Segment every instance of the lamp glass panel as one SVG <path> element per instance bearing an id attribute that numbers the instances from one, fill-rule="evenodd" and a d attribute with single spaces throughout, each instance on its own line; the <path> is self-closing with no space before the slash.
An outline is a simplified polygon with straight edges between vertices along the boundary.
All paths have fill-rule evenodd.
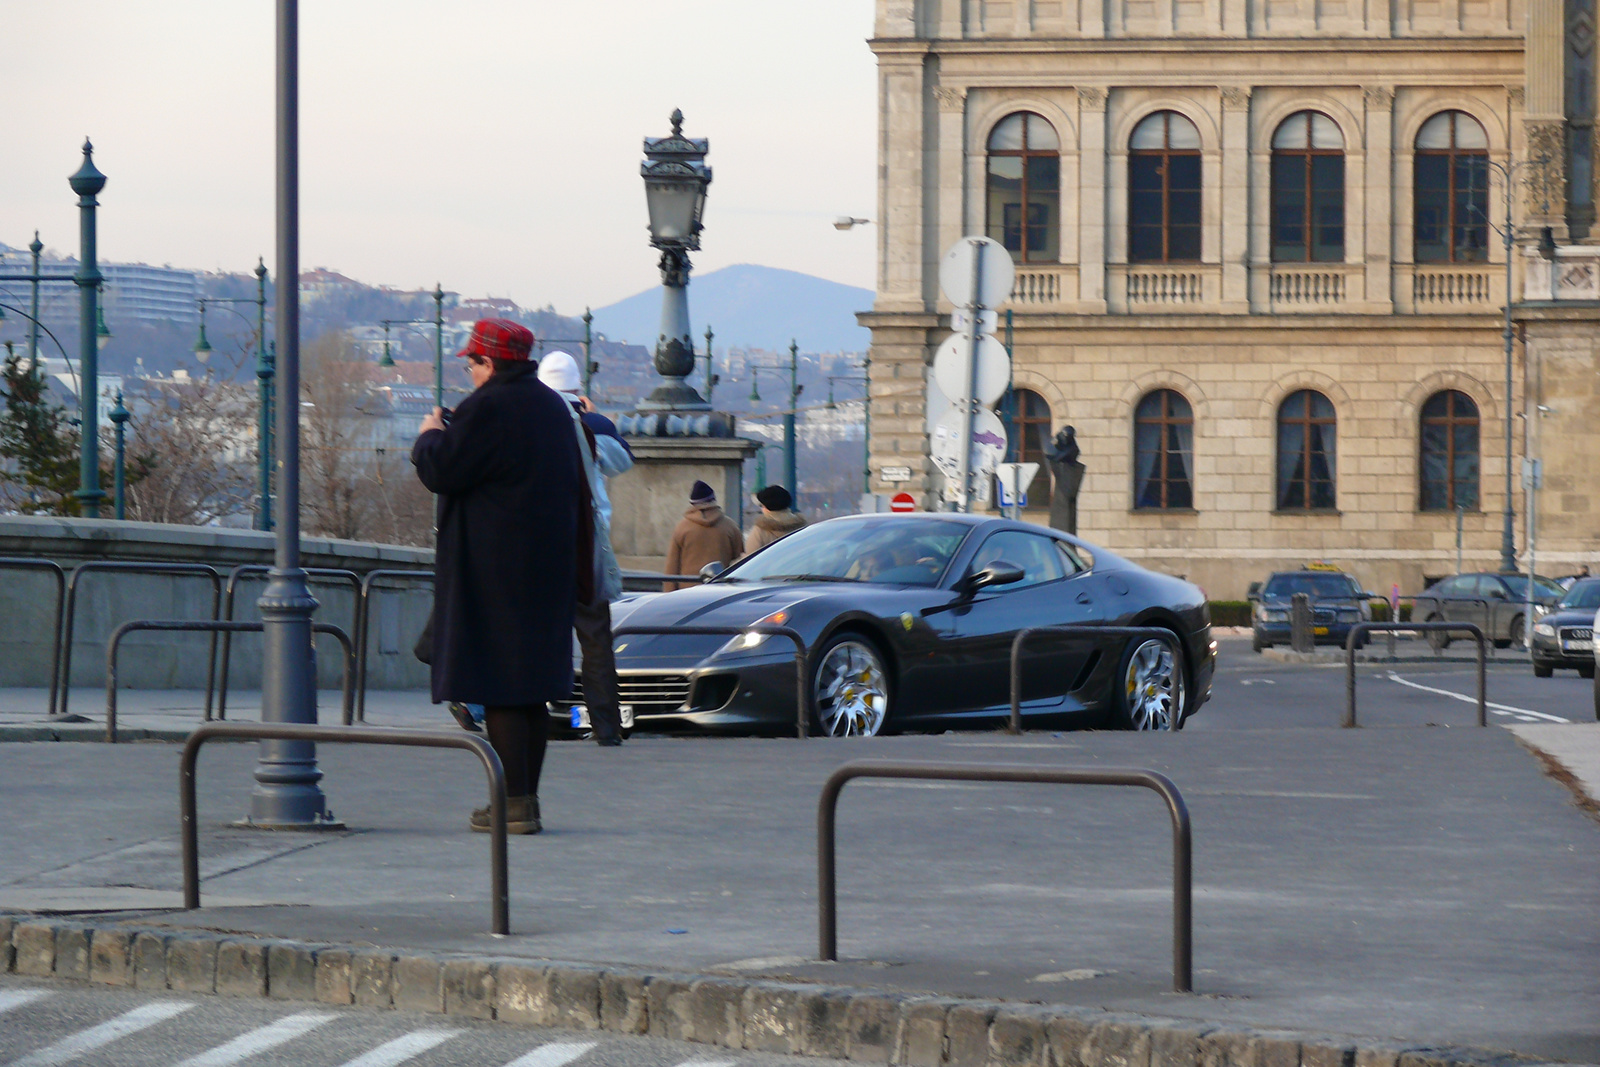
<path id="1" fill-rule="evenodd" d="M 685 241 L 691 237 L 699 193 L 698 184 L 678 181 L 647 181 L 646 186 L 651 235 L 655 240 L 668 242 Z"/>

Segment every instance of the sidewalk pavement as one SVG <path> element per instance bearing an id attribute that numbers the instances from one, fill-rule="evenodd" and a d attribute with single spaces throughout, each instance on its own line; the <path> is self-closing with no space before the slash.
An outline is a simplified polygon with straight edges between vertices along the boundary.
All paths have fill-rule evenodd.
<path id="1" fill-rule="evenodd" d="M 231 827 L 248 809 L 254 746 L 209 745 L 199 761 L 203 909 L 178 911 L 177 748 L 171 745 L 0 744 L 0 908 L 84 915 L 91 924 L 216 930 L 350 946 L 547 960 L 1087 1007 L 1223 1026 L 1363 1035 L 1413 1044 L 1482 1046 L 1544 1058 L 1600 1062 L 1600 828 L 1507 732 L 1493 728 L 1200 729 L 1169 736 L 1107 733 L 955 734 L 848 741 L 635 739 L 618 750 L 577 743 L 553 745 L 541 793 L 547 833 L 511 840 L 512 937 L 490 937 L 487 838 L 465 832 L 466 811 L 483 800 L 482 773 L 465 754 L 324 745 L 319 753 L 331 809 L 350 828 L 342 833 L 273 835 Z M 815 810 L 821 783 L 838 764 L 857 757 L 1074 766 L 1146 766 L 1171 776 L 1187 799 L 1195 826 L 1195 995 L 1171 992 L 1171 832 L 1162 804 L 1139 789 L 934 782 L 856 782 L 845 788 L 838 817 L 840 963 L 816 962 Z M 1521 733 L 1576 768 L 1596 750 L 1592 727 L 1560 726 Z M 437 708 L 385 693 L 368 704 L 373 725 L 414 725 Z M 141 707 L 151 723 L 194 717 L 197 702 L 160 697 Z"/>

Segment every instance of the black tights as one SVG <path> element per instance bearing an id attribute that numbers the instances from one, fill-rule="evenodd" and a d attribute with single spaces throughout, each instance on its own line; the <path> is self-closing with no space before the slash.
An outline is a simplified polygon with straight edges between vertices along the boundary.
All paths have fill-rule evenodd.
<path id="1" fill-rule="evenodd" d="M 507 798 L 536 796 L 546 749 L 548 729 L 548 713 L 544 704 L 519 706 L 485 707 L 485 717 L 488 739 L 503 764 Z"/>

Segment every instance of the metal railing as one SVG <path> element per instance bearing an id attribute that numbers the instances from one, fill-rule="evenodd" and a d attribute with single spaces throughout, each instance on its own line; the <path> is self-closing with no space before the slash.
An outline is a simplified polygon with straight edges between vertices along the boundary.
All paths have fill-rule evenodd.
<path id="1" fill-rule="evenodd" d="M 841 766 L 828 779 L 823 788 L 817 811 L 819 923 L 819 958 L 825 961 L 837 960 L 836 870 L 835 865 L 835 812 L 842 787 L 854 778 L 882 778 L 954 781 L 1110 785 L 1144 787 L 1159 793 L 1167 805 L 1173 826 L 1173 985 L 1176 992 L 1192 993 L 1192 839 L 1187 806 L 1173 782 L 1155 771 L 1133 768 L 1078 769 L 1033 767 L 1014 764 L 986 764 L 980 765 L 878 761 L 855 761 Z"/>
<path id="2" fill-rule="evenodd" d="M 434 572 L 405 569 L 376 569 L 366 573 L 360 581 L 356 610 L 355 631 L 356 659 L 357 663 L 355 720 L 365 723 L 365 710 L 371 604 L 375 583 L 381 579 L 434 581 Z"/>
<path id="3" fill-rule="evenodd" d="M 241 578 L 267 575 L 272 568 L 261 564 L 244 564 L 235 567 L 229 572 L 226 582 L 221 613 L 221 621 L 233 621 L 236 589 Z M 222 635 L 220 673 L 215 719 L 226 719 L 226 706 L 229 683 L 231 660 L 232 630 L 225 630 Z M 361 577 L 351 570 L 324 568 L 303 568 L 310 580 L 324 579 L 329 581 L 348 582 L 359 598 Z M 357 630 L 355 615 L 358 609 L 353 604 L 351 633 Z M 349 722 L 348 714 L 345 721 Z"/>
<path id="4" fill-rule="evenodd" d="M 1372 632 L 1398 631 L 1441 632 L 1453 631 L 1474 637 L 1477 646 L 1478 712 L 1478 726 L 1486 726 L 1486 675 L 1487 641 L 1481 629 L 1473 623 L 1449 622 L 1419 623 L 1382 623 L 1362 622 L 1352 627 L 1345 641 L 1347 680 L 1347 699 L 1343 728 L 1358 727 L 1356 708 L 1356 670 L 1355 649 L 1360 636 Z"/>
<path id="5" fill-rule="evenodd" d="M 746 633 L 753 633 L 786 637 L 795 645 L 797 717 L 797 738 L 808 739 L 810 715 L 808 652 L 804 639 L 792 628 L 774 625 L 722 626 L 635 626 L 625 625 L 613 631 L 613 638 L 629 635 L 672 635 L 735 636 Z"/>
<path id="6" fill-rule="evenodd" d="M 67 715 L 70 692 L 70 679 L 76 598 L 80 578 L 89 573 L 100 572 L 189 575 L 210 578 L 213 588 L 212 622 L 219 621 L 223 578 L 216 568 L 205 564 L 168 562 L 95 560 L 83 563 L 74 568 L 67 584 L 64 623 L 58 635 L 56 659 L 59 663 L 60 715 Z M 205 705 L 206 719 L 211 718 L 216 673 L 217 639 L 213 632 L 209 653 Z"/>
<path id="7" fill-rule="evenodd" d="M 57 713 L 58 689 L 60 678 L 60 664 L 62 648 L 61 633 L 66 584 L 65 574 L 61 566 L 53 561 L 37 558 L 13 557 L 0 557 L 0 569 L 27 570 L 42 570 L 53 575 L 56 585 L 55 613 L 52 628 L 54 637 L 48 710 L 48 716 L 55 717 Z"/>
<path id="8" fill-rule="evenodd" d="M 482 761 L 488 780 L 491 848 L 492 910 L 492 934 L 509 935 L 509 897 L 507 867 L 505 782 L 502 764 L 488 741 L 478 735 L 461 732 L 410 730 L 382 727 L 330 726 L 311 724 L 209 722 L 201 725 L 188 738 L 182 754 L 180 784 L 184 909 L 192 910 L 200 908 L 200 888 L 195 767 L 200 747 L 210 740 L 277 740 L 348 744 L 374 744 L 411 747 L 457 748 L 470 751 Z"/>
<path id="9" fill-rule="evenodd" d="M 1022 651 L 1028 639 L 1038 634 L 1061 634 L 1075 636 L 1104 636 L 1134 639 L 1151 637 L 1163 640 L 1172 648 L 1177 669 L 1184 670 L 1184 658 L 1180 637 L 1165 627 L 1127 627 L 1084 624 L 1069 624 L 1053 626 L 1029 627 L 1017 632 L 1012 642 L 1010 660 L 1010 713 L 1008 732 L 1014 735 L 1021 734 Z M 1186 709 L 1176 708 L 1176 714 L 1181 717 Z"/>
<path id="10" fill-rule="evenodd" d="M 108 743 L 116 743 L 117 697 L 117 655 L 122 638 L 129 633 L 142 631 L 231 633 L 240 632 L 263 632 L 264 624 L 259 621 L 134 620 L 119 625 L 108 640 L 106 672 L 106 722 Z M 342 719 L 345 726 L 351 725 L 353 702 L 354 649 L 351 639 L 343 630 L 331 624 L 312 622 L 312 632 L 333 635 L 339 640 L 345 651 L 342 684 Z M 209 707 L 205 714 L 205 722 L 213 721 Z"/>

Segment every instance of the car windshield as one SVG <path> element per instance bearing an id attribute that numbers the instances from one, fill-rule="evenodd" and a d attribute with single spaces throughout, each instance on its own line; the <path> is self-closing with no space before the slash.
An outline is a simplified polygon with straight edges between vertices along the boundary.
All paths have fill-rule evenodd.
<path id="1" fill-rule="evenodd" d="M 1527 576 L 1518 574 L 1502 574 L 1498 576 L 1511 588 L 1513 600 L 1527 600 Z M 1535 577 L 1534 597 L 1554 597 L 1559 599 L 1566 592 L 1552 580 L 1542 577 Z"/>
<path id="2" fill-rule="evenodd" d="M 1268 582 L 1263 591 L 1263 596 L 1288 598 L 1297 593 L 1305 593 L 1318 598 L 1347 598 L 1359 596 L 1360 591 L 1351 578 L 1344 574 L 1330 573 L 1296 573 L 1274 575 Z"/>
<path id="3" fill-rule="evenodd" d="M 1559 603 L 1561 609 L 1600 609 L 1600 580 L 1595 581 L 1580 581 L 1570 589 Z"/>
<path id="4" fill-rule="evenodd" d="M 839 521 L 819 523 L 797 531 L 729 570 L 720 581 L 837 581 L 930 586 L 936 584 L 959 545 L 972 528 L 964 523 L 928 518 L 909 518 L 884 522 Z"/>

